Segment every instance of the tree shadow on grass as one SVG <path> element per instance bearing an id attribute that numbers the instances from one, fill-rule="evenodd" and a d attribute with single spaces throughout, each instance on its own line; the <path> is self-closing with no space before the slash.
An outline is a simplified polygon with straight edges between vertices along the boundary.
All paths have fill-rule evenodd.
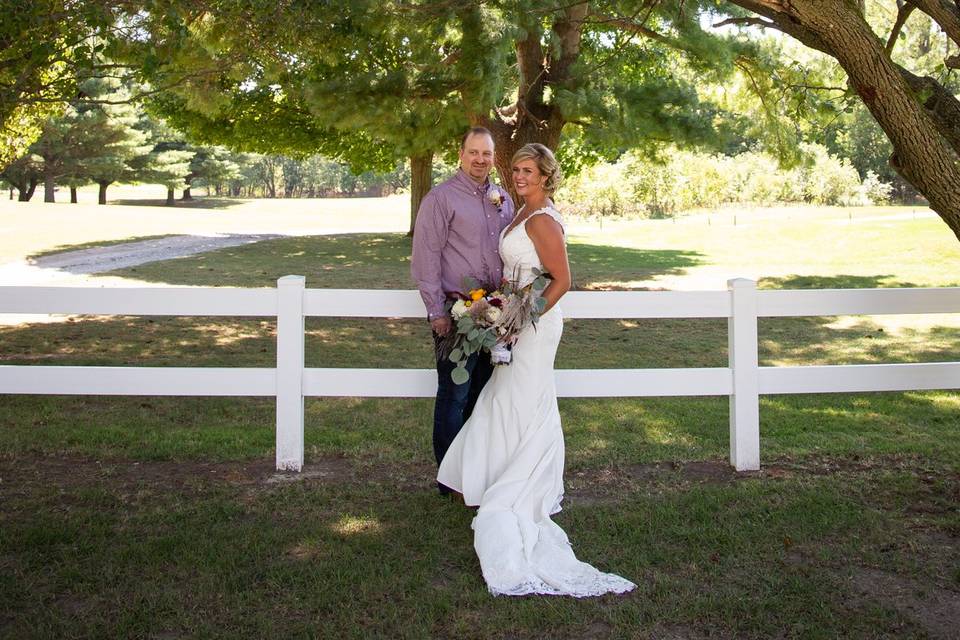
<path id="1" fill-rule="evenodd" d="M 112 271 L 108 275 L 178 285 L 254 287 L 272 287 L 279 277 L 292 274 L 305 275 L 308 288 L 413 289 L 415 285 L 410 275 L 410 239 L 404 233 L 380 234 L 348 234 L 287 238 L 219 250 L 203 254 Z M 570 244 L 570 260 L 577 288 L 627 288 L 630 282 L 647 279 L 660 275 L 681 273 L 684 269 L 700 264 L 702 256 L 695 252 L 668 250 L 642 250 L 594 245 Z"/>
<path id="2" fill-rule="evenodd" d="M 893 279 L 897 276 L 889 274 L 867 276 L 846 274 L 838 274 L 833 276 L 817 275 L 792 275 L 781 277 L 769 277 L 761 278 L 758 282 L 758 288 L 763 289 L 851 289 L 874 288 L 910 288 L 919 286 L 914 283 Z M 960 286 L 959 281 L 943 286 Z"/>
<path id="3" fill-rule="evenodd" d="M 275 287 L 277 278 L 293 274 L 305 276 L 307 288 L 408 289 L 413 287 L 409 269 L 410 241 L 403 233 L 389 234 L 345 234 L 286 238 L 233 247 L 182 258 L 146 264 L 131 268 L 112 271 L 108 275 L 176 285 L 250 287 Z"/>
<path id="4" fill-rule="evenodd" d="M 960 361 L 960 325 L 954 322 L 944 326 L 929 325 L 922 317 L 892 314 L 880 316 L 808 316 L 759 319 L 760 365 L 868 364 L 875 363 Z M 859 276 L 842 274 L 835 276 L 794 276 L 761 279 L 760 286 L 766 289 L 841 289 L 914 287 L 913 283 L 895 280 L 893 275 Z"/>
<path id="5" fill-rule="evenodd" d="M 927 484 L 895 472 L 892 477 L 761 479 L 718 485 L 692 485 L 664 479 L 618 492 L 611 504 L 565 504 L 556 521 L 568 531 L 579 558 L 637 581 L 638 593 L 621 597 L 492 599 L 486 591 L 472 545 L 471 510 L 435 495 L 427 477 L 412 490 L 390 477 L 390 461 L 372 458 L 364 462 L 382 468 L 368 475 L 360 465 L 326 464 L 308 456 L 302 476 L 273 484 L 224 468 L 146 463 L 126 470 L 122 461 L 93 458 L 62 465 L 37 458 L 0 460 L 4 477 L 19 478 L 0 487 L 5 502 L 6 560 L 12 578 L 1 584 L 12 615 L 5 621 L 25 637 L 39 624 L 61 635 L 136 635 L 141 628 L 183 630 L 211 637 L 289 636 L 348 637 L 408 637 L 410 629 L 427 629 L 437 637 L 458 636 L 467 628 L 477 637 L 542 636 L 545 616 L 551 616 L 550 636 L 560 639 L 596 637 L 609 619 L 629 637 L 664 637 L 662 624 L 681 630 L 669 637 L 773 637 L 781 627 L 819 629 L 828 637 L 845 635 L 856 618 L 856 637 L 882 636 L 892 628 L 904 632 L 904 622 L 869 613 L 877 604 L 850 604 L 857 590 L 835 570 L 864 563 L 877 551 L 888 570 L 902 569 L 904 560 L 929 570 L 938 559 L 924 549 L 922 535 L 932 519 L 894 503 L 873 505 L 873 496 L 885 493 L 912 507 L 936 504 Z M 142 607 L 159 599 L 163 607 Z"/>
<path id="6" fill-rule="evenodd" d="M 704 254 L 695 251 L 673 250 L 648 250 L 599 245 L 572 243 L 568 245 L 569 260 L 574 281 L 574 289 L 597 290 L 638 289 L 629 283 L 638 281 L 649 280 L 658 276 L 683 274 L 686 269 L 702 265 L 705 260 Z"/>
<path id="7" fill-rule="evenodd" d="M 248 200 L 240 199 L 194 196 L 193 200 L 188 200 L 176 199 L 174 207 L 167 207 L 165 198 L 138 199 L 124 199 L 110 200 L 109 205 L 130 206 L 149 206 L 164 207 L 170 209 L 226 209 L 247 204 Z"/>
<path id="8" fill-rule="evenodd" d="M 954 391 L 892 392 L 845 394 L 808 394 L 761 396 L 760 405 L 761 464 L 783 458 L 826 457 L 842 458 L 852 456 L 879 457 L 905 456 L 956 467 L 960 456 L 960 432 L 956 428 L 956 418 L 960 405 L 960 396 Z M 560 403 L 567 451 L 567 466 L 570 471 L 586 470 L 665 461 L 726 460 L 729 454 L 728 398 L 724 397 L 691 398 L 591 399 L 562 399 Z"/>
<path id="9" fill-rule="evenodd" d="M 137 236 L 131 236 L 123 239 L 107 240 L 101 240 L 82 243 L 59 245 L 50 249 L 46 250 L 26 256 L 29 262 L 35 261 L 39 259 L 62 253 L 114 246 L 115 245 L 153 240 L 157 240 L 170 237 L 175 237 L 180 234 L 158 234 L 160 235 Z"/>
<path id="10" fill-rule="evenodd" d="M 23 474 L 19 465 L 5 464 L 3 475 L 23 480 L 6 486 L 7 563 L 13 577 L 3 583 L 13 636 L 27 636 L 38 624 L 58 635 L 136 635 L 141 628 L 183 630 L 210 637 L 316 636 L 321 637 L 411 637 L 410 629 L 429 630 L 433 637 L 454 637 L 469 629 L 475 637 L 541 637 L 548 616 L 551 636 L 561 640 L 605 636 L 614 621 L 627 637 L 772 637 L 781 627 L 818 629 L 831 638 L 849 632 L 851 611 L 865 630 L 856 637 L 883 635 L 891 621 L 850 606 L 850 585 L 832 576 L 834 558 L 860 563 L 866 552 L 910 532 L 874 515 L 862 496 L 875 486 L 889 490 L 893 482 L 843 487 L 838 481 L 747 483 L 708 487 L 678 487 L 621 494 L 616 505 L 565 508 L 557 517 L 582 559 L 635 580 L 639 591 L 623 597 L 494 599 L 486 592 L 472 546 L 471 511 L 426 490 L 412 493 L 375 477 L 336 484 L 323 475 L 273 486 L 209 476 L 182 485 L 174 473 L 141 473 L 124 483 L 98 462 L 79 461 L 68 474 L 50 478 L 43 460 L 37 473 Z M 818 553 L 797 567 L 783 551 L 787 535 Z M 887 544 L 885 559 L 902 555 Z M 162 607 L 143 607 L 148 602 L 161 601 Z"/>

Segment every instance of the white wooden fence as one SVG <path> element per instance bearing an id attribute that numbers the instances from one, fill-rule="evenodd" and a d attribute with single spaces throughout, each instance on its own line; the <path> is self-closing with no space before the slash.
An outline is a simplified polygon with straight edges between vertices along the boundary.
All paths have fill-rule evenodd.
<path id="1" fill-rule="evenodd" d="M 0 366 L 0 394 L 168 395 L 173 396 L 276 396 L 276 465 L 279 470 L 302 470 L 304 400 L 308 396 L 428 397 L 436 394 L 436 371 L 412 369 L 304 368 L 304 318 L 309 316 L 362 317 L 424 317 L 424 307 L 416 291 L 306 289 L 302 275 L 279 278 L 277 289 L 167 288 L 0 287 L 0 313 L 53 313 L 64 314 L 277 317 L 277 367 L 271 368 L 28 366 Z M 737 470 L 759 470 L 759 394 L 771 394 L 949 389 L 960 388 L 960 362 L 939 363 L 758 367 L 757 317 L 940 313 L 960 313 L 960 288 L 758 291 L 752 280 L 730 279 L 727 291 L 663 292 L 570 292 L 561 303 L 567 318 L 692 318 L 719 317 L 728 319 L 729 366 L 712 368 L 585 370 L 560 369 L 555 373 L 560 397 L 730 396 L 730 460 Z"/>

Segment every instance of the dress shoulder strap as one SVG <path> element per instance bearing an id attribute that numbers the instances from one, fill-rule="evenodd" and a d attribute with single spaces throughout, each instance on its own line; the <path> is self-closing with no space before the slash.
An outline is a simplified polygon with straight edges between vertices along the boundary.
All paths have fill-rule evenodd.
<path id="1" fill-rule="evenodd" d="M 547 215 L 556 221 L 560 226 L 565 236 L 565 227 L 562 216 L 551 204 L 534 211 L 529 214 L 528 219 L 536 215 L 543 214 Z"/>

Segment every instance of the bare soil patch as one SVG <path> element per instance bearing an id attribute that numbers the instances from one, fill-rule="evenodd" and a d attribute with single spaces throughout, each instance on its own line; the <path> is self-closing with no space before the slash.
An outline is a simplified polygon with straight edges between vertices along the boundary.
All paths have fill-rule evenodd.
<path id="1" fill-rule="evenodd" d="M 931 469 L 923 457 L 895 455 L 865 458 L 820 456 L 798 459 L 776 459 L 762 463 L 761 470 L 739 472 L 725 460 L 659 462 L 629 465 L 623 467 L 568 471 L 566 475 L 566 497 L 574 504 L 593 504 L 617 502 L 624 493 L 645 488 L 653 493 L 698 484 L 725 484 L 752 480 L 759 481 L 771 481 L 795 478 L 867 473 L 880 469 L 907 471 L 922 479 L 932 480 L 943 475 L 942 470 Z M 928 511 L 932 508 L 941 513 L 943 505 L 932 506 L 916 503 L 910 507 L 915 511 Z M 954 473 L 956 492 L 954 505 L 960 504 L 960 473 Z"/>
<path id="2" fill-rule="evenodd" d="M 426 464 L 387 467 L 381 463 L 372 464 L 343 457 L 329 456 L 308 460 L 301 472 L 277 472 L 274 459 L 223 462 L 201 461 L 137 461 L 113 458 L 98 459 L 72 455 L 49 456 L 37 455 L 0 456 L 0 496 L 29 492 L 31 488 L 40 485 L 65 488 L 90 486 L 107 482 L 121 491 L 148 486 L 163 491 L 182 491 L 220 484 L 260 490 L 297 483 L 352 484 L 384 484 L 407 490 L 425 489 L 433 486 L 432 467 Z"/>
<path id="3" fill-rule="evenodd" d="M 960 628 L 960 593 L 929 582 L 916 580 L 896 573 L 868 567 L 853 567 L 849 576 L 850 590 L 861 607 L 876 604 L 893 609 L 925 630 L 932 640 L 957 640 Z"/>

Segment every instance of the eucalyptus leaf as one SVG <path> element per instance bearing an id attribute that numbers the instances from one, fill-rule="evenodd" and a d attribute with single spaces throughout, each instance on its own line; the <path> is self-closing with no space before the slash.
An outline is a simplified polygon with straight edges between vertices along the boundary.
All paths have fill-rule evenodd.
<path id="1" fill-rule="evenodd" d="M 454 383 L 458 385 L 466 383 L 469 379 L 469 374 L 464 366 L 459 366 L 451 372 L 451 377 Z"/>

